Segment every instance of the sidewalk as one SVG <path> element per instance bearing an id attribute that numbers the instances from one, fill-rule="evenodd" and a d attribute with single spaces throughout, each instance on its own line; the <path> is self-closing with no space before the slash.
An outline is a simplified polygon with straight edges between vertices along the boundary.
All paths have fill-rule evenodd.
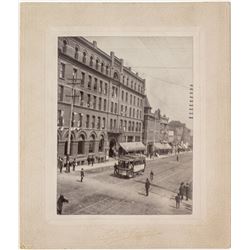
<path id="1" fill-rule="evenodd" d="M 113 158 L 109 158 L 109 160 L 105 162 L 99 163 L 94 163 L 93 167 L 90 163 L 90 165 L 80 165 L 76 166 L 75 171 L 80 171 L 82 167 L 83 168 L 85 172 L 91 173 L 92 172 L 97 172 L 98 170 L 105 169 L 111 167 L 112 167 L 116 164 L 114 163 L 118 164 L 118 161 L 117 160 Z M 72 167 L 71 170 L 72 172 Z"/>

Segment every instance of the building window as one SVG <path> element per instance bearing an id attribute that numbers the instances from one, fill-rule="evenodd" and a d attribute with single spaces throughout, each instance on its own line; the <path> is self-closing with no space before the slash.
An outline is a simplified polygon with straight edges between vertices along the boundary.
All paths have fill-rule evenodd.
<path id="1" fill-rule="evenodd" d="M 106 96 L 108 88 L 108 87 L 107 83 L 105 83 L 104 93 Z"/>
<path id="2" fill-rule="evenodd" d="M 85 80 L 85 73 L 83 72 L 81 72 L 81 84 L 84 84 Z"/>
<path id="3" fill-rule="evenodd" d="M 93 64 L 93 56 L 91 56 L 90 59 L 90 65 L 92 68 Z"/>
<path id="4" fill-rule="evenodd" d="M 100 69 L 99 68 L 99 62 L 97 58 L 96 60 L 96 70 Z"/>
<path id="5" fill-rule="evenodd" d="M 73 79 L 77 79 L 77 69 L 75 68 L 73 68 Z"/>
<path id="6" fill-rule="evenodd" d="M 116 87 L 112 86 L 112 93 L 111 94 L 112 98 L 114 98 L 115 92 L 115 88 Z"/>
<path id="7" fill-rule="evenodd" d="M 79 113 L 79 127 L 83 127 L 83 114 Z"/>
<path id="8" fill-rule="evenodd" d="M 89 93 L 87 96 L 87 106 L 90 107 L 91 101 L 91 95 Z"/>
<path id="9" fill-rule="evenodd" d="M 141 132 L 141 123 L 139 123 L 139 132 Z"/>
<path id="10" fill-rule="evenodd" d="M 120 112 L 122 117 L 123 113 L 123 105 L 121 105 L 121 111 Z"/>
<path id="11" fill-rule="evenodd" d="M 118 106 L 116 102 L 115 104 L 115 108 L 114 112 L 117 113 L 118 113 L 117 106 Z"/>
<path id="12" fill-rule="evenodd" d="M 129 84 L 129 78 L 127 78 L 127 87 Z"/>
<path id="13" fill-rule="evenodd" d="M 142 108 L 142 98 L 140 101 L 140 105 Z"/>
<path id="14" fill-rule="evenodd" d="M 97 129 L 100 129 L 101 127 L 101 119 L 102 118 L 98 117 L 97 124 Z"/>
<path id="15" fill-rule="evenodd" d="M 116 119 L 114 119 L 114 129 L 116 129 Z"/>
<path id="16" fill-rule="evenodd" d="M 130 94 L 130 105 L 132 105 L 132 94 Z"/>
<path id="17" fill-rule="evenodd" d="M 137 105 L 139 108 L 139 104 L 140 100 L 139 102 L 139 96 L 137 99 Z"/>
<path id="18" fill-rule="evenodd" d="M 126 98 L 125 99 L 127 103 L 128 101 L 128 93 L 126 91 Z"/>
<path id="19" fill-rule="evenodd" d="M 135 91 L 137 86 L 136 83 L 136 81 L 134 85 Z"/>
<path id="20" fill-rule="evenodd" d="M 64 87 L 60 85 L 58 87 L 58 101 L 63 101 L 64 91 Z"/>
<path id="21" fill-rule="evenodd" d="M 80 105 L 82 105 L 83 107 L 84 103 L 84 92 L 82 91 L 80 91 Z"/>
<path id="22" fill-rule="evenodd" d="M 130 106 L 129 111 L 129 117 L 133 116 L 132 115 L 132 108 Z"/>
<path id="23" fill-rule="evenodd" d="M 95 116 L 92 116 L 92 128 L 95 128 Z"/>
<path id="24" fill-rule="evenodd" d="M 78 154 L 84 154 L 85 152 L 85 139 L 84 135 L 81 135 L 78 142 Z"/>
<path id="25" fill-rule="evenodd" d="M 123 83 L 125 83 L 125 76 L 123 76 Z"/>
<path id="26" fill-rule="evenodd" d="M 103 74 L 104 68 L 104 63 L 102 63 L 101 66 L 101 71 Z"/>
<path id="27" fill-rule="evenodd" d="M 131 87 L 133 90 L 133 81 L 131 81 Z"/>
<path id="28" fill-rule="evenodd" d="M 78 47 L 75 47 L 75 51 L 74 58 L 77 59 L 78 59 Z"/>
<path id="29" fill-rule="evenodd" d="M 93 96 L 93 109 L 97 109 L 96 108 L 97 97 L 95 96 Z"/>
<path id="30" fill-rule="evenodd" d="M 83 58 L 82 59 L 83 63 L 86 63 L 86 52 L 83 52 Z"/>
<path id="31" fill-rule="evenodd" d="M 109 72 L 109 68 L 110 67 L 106 66 L 106 73 L 108 76 Z"/>
<path id="32" fill-rule="evenodd" d="M 103 152 L 104 150 L 104 139 L 103 135 L 101 135 L 99 143 L 99 152 Z"/>
<path id="33" fill-rule="evenodd" d="M 132 130 L 131 129 L 131 121 L 129 121 L 128 124 L 128 131 Z"/>
<path id="34" fill-rule="evenodd" d="M 136 103 L 136 96 L 134 96 L 134 101 L 133 105 L 137 104 Z"/>
<path id="35" fill-rule="evenodd" d="M 124 115 L 127 116 L 127 106 L 125 106 L 125 110 Z"/>
<path id="36" fill-rule="evenodd" d="M 57 125 L 60 126 L 64 126 L 64 116 L 63 118 L 64 114 L 64 111 L 62 110 L 58 110 L 58 120 Z"/>
<path id="37" fill-rule="evenodd" d="M 120 129 L 123 129 L 123 120 L 120 120 Z"/>
<path id="38" fill-rule="evenodd" d="M 122 102 L 124 99 L 124 91 L 122 89 L 121 96 Z"/>
<path id="39" fill-rule="evenodd" d="M 94 153 L 95 141 L 95 136 L 93 135 L 92 134 L 90 139 L 89 146 L 89 153 Z"/>
<path id="40" fill-rule="evenodd" d="M 86 115 L 86 128 L 89 128 L 90 116 L 88 115 Z"/>
<path id="41" fill-rule="evenodd" d="M 103 118 L 103 124 L 102 129 L 105 129 L 106 125 L 106 120 L 107 119 Z"/>
<path id="42" fill-rule="evenodd" d="M 102 93 L 103 89 L 103 83 L 100 79 L 99 92 Z"/>
<path id="43" fill-rule="evenodd" d="M 103 110 L 106 111 L 107 101 L 105 98 L 104 101 Z"/>
<path id="44" fill-rule="evenodd" d="M 103 98 L 99 97 L 99 101 L 98 106 L 99 110 L 101 110 L 102 103 L 102 99 Z"/>
<path id="45" fill-rule="evenodd" d="M 114 128 L 113 127 L 113 119 L 110 119 L 110 129 Z"/>
<path id="46" fill-rule="evenodd" d="M 136 117 L 138 120 L 139 116 L 139 110 L 137 108 L 137 113 Z"/>
<path id="47" fill-rule="evenodd" d="M 142 112 L 140 110 L 140 119 L 142 119 Z"/>
<path id="48" fill-rule="evenodd" d="M 64 63 L 60 63 L 59 76 L 59 78 L 64 79 L 65 77 L 65 64 Z"/>
<path id="49" fill-rule="evenodd" d="M 113 113 L 113 110 L 114 106 L 113 108 L 114 104 L 115 103 L 111 102 L 111 113 Z"/>
<path id="50" fill-rule="evenodd" d="M 134 131 L 134 122 L 132 122 L 132 131 Z"/>
<path id="51" fill-rule="evenodd" d="M 133 107 L 133 118 L 135 118 L 135 109 Z"/>
<path id="52" fill-rule="evenodd" d="M 125 119 L 124 124 L 124 131 L 128 130 L 127 129 L 127 121 Z"/>
<path id="53" fill-rule="evenodd" d="M 92 80 L 92 76 L 89 75 L 88 88 L 89 89 L 91 89 Z"/>
<path id="54" fill-rule="evenodd" d="M 118 81 L 119 79 L 118 73 L 116 71 L 114 74 L 114 79 Z"/>
<path id="55" fill-rule="evenodd" d="M 67 41 L 65 39 L 63 42 L 63 53 L 66 53 L 67 51 Z"/>
<path id="56" fill-rule="evenodd" d="M 95 78 L 94 87 L 94 91 L 98 91 L 97 90 L 98 81 L 97 78 Z"/>

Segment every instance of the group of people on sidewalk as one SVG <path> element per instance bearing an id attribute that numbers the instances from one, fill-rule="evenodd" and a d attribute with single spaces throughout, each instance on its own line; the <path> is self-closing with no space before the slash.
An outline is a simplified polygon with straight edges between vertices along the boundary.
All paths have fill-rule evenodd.
<path id="1" fill-rule="evenodd" d="M 190 188 L 189 183 L 184 184 L 184 182 L 181 182 L 178 192 L 175 197 L 176 205 L 176 209 L 180 208 L 180 204 L 184 198 L 184 196 L 186 197 L 186 201 L 188 201 L 190 194 Z"/>

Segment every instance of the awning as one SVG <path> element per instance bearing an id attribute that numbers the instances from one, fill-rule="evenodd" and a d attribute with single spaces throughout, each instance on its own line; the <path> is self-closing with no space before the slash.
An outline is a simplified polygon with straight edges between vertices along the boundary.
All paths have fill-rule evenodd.
<path id="1" fill-rule="evenodd" d="M 124 143 L 119 143 L 122 148 L 127 152 L 141 151 L 145 150 L 145 145 L 141 142 L 122 142 Z"/>
<path id="2" fill-rule="evenodd" d="M 154 147 L 157 149 L 163 150 L 170 149 L 171 149 L 171 147 L 168 143 L 166 144 L 158 143 L 154 143 Z"/>

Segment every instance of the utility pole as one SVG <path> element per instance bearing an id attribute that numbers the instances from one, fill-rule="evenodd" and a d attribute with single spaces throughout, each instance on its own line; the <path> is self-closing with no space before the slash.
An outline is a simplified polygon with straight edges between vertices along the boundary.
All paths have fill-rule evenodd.
<path id="1" fill-rule="evenodd" d="M 69 173 L 70 171 L 70 164 L 69 159 L 71 147 L 71 139 L 72 121 L 72 115 L 75 99 L 75 97 L 79 97 L 79 96 L 74 94 L 75 86 L 82 83 L 77 83 L 77 80 L 82 80 L 80 79 L 76 79 L 75 75 L 73 73 L 73 79 L 67 79 L 73 82 L 68 82 L 68 84 L 72 85 L 72 93 L 71 95 L 67 95 L 65 96 L 73 98 L 71 100 L 70 114 L 69 125 L 68 137 L 67 144 L 67 149 L 66 166 L 66 172 Z"/>

